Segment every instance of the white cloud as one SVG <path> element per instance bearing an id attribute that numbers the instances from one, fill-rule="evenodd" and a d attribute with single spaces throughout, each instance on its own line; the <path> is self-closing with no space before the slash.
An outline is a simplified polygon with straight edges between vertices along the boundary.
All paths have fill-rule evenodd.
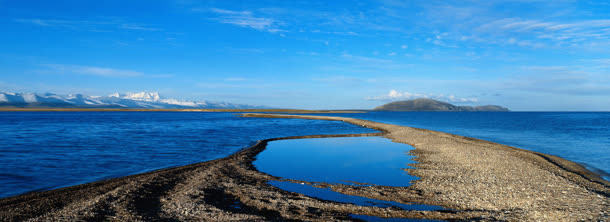
<path id="1" fill-rule="evenodd" d="M 400 92 L 395 90 L 391 90 L 388 94 L 380 96 L 373 97 L 369 97 L 365 98 L 366 100 L 389 101 L 393 101 L 406 100 L 424 98 L 433 99 L 441 101 L 456 103 L 475 103 L 480 101 L 476 98 L 462 98 L 451 95 L 446 96 L 442 94 L 438 95 L 430 94 L 417 93 L 405 92 Z"/>
<path id="2" fill-rule="evenodd" d="M 346 58 L 351 60 L 355 60 L 361 62 L 367 62 L 376 63 L 389 64 L 394 62 L 391 60 L 375 58 L 372 57 L 358 56 L 345 53 L 345 54 L 342 55 L 343 58 Z"/>
<path id="3" fill-rule="evenodd" d="M 218 18 L 215 19 L 221 23 L 230 24 L 242 27 L 246 27 L 255 29 L 261 31 L 265 31 L 273 33 L 278 32 L 282 32 L 286 31 L 279 28 L 279 22 L 271 18 L 267 18 L 259 17 L 254 16 L 252 12 L 248 11 L 235 11 L 223 9 L 215 8 L 211 8 L 210 11 L 218 15 Z"/>
<path id="4" fill-rule="evenodd" d="M 81 31 L 104 32 L 110 31 L 114 29 L 134 30 L 139 31 L 162 31 L 162 29 L 149 27 L 143 25 L 137 24 L 129 23 L 121 19 L 115 19 L 117 18 L 109 19 L 87 20 L 68 20 L 46 19 L 41 19 L 37 18 L 31 19 L 25 19 L 21 18 L 19 19 L 14 19 L 15 22 L 24 23 L 41 26 L 48 27 L 60 28 L 77 30 Z"/>
<path id="5" fill-rule="evenodd" d="M 403 49 L 407 49 L 409 47 L 406 45 L 401 45 L 402 50 Z"/>
<path id="6" fill-rule="evenodd" d="M 22 23 L 29 23 L 41 26 L 51 26 L 50 22 L 48 21 L 43 20 L 39 19 L 15 19 L 14 21 Z M 55 23 L 54 20 L 53 23 Z"/>
<path id="7" fill-rule="evenodd" d="M 610 59 L 595 59 L 591 61 L 595 62 L 597 65 L 597 67 L 602 68 L 610 68 Z"/>
<path id="8" fill-rule="evenodd" d="M 210 10 L 213 12 L 220 14 L 233 15 L 250 15 L 253 14 L 249 11 L 235 11 L 223 9 L 217 8 L 211 8 Z"/>
<path id="9" fill-rule="evenodd" d="M 320 55 L 320 53 L 316 52 L 295 52 L 300 55 L 316 56 Z"/>
<path id="10" fill-rule="evenodd" d="M 101 67 L 83 66 L 70 65 L 54 64 L 44 64 L 42 65 L 52 69 L 53 72 L 76 74 L 91 75 L 107 77 L 132 77 L 143 76 L 144 74 L 140 72 L 133 71 L 127 70 L 123 70 L 108 68 Z"/>
<path id="11" fill-rule="evenodd" d="M 155 74 L 157 75 L 152 75 L 149 77 L 156 78 L 171 78 L 175 76 L 172 74 Z"/>
<path id="12" fill-rule="evenodd" d="M 530 92 L 546 94 L 555 96 L 559 95 L 568 96 L 593 96 L 595 95 L 606 96 L 610 95 L 610 78 L 604 70 L 597 70 L 591 66 L 532 66 L 530 67 L 522 67 L 521 74 L 497 83 L 496 89 L 500 89 L 509 90 L 515 92 Z"/>
<path id="13" fill-rule="evenodd" d="M 519 37 L 529 39 L 520 41 L 512 37 L 508 41 L 509 44 L 516 44 L 523 47 L 538 47 L 545 46 L 535 41 L 550 40 L 556 43 L 563 44 L 575 44 L 581 42 L 591 42 L 608 40 L 610 36 L 610 20 L 591 20 L 576 22 L 551 22 L 542 20 L 513 18 L 503 18 L 484 23 L 475 29 L 480 34 L 507 35 L 513 35 L 518 34 L 523 36 Z"/>
<path id="14" fill-rule="evenodd" d="M 161 29 L 155 28 L 146 27 L 141 25 L 133 24 L 124 24 L 120 25 L 120 28 L 125 29 L 135 30 L 148 31 L 161 31 Z"/>

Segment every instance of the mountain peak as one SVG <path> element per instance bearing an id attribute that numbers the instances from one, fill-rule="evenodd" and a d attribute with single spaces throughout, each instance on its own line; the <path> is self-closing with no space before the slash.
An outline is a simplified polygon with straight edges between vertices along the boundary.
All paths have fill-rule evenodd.
<path id="1" fill-rule="evenodd" d="M 161 100 L 162 99 L 158 92 L 141 92 L 137 93 L 126 93 L 123 97 L 119 97 L 122 98 L 134 100 L 149 101 L 156 102 Z"/>
<path id="2" fill-rule="evenodd" d="M 0 92 L 0 106 L 9 107 L 49 107 L 92 108 L 149 108 L 170 109 L 174 108 L 183 109 L 201 108 L 210 109 L 235 109 L 258 108 L 267 108 L 263 106 L 257 106 L 237 104 L 233 104 L 224 102 L 195 101 L 185 101 L 174 99 L 165 99 L 160 96 L 158 92 L 150 92 L 128 93 L 123 94 L 119 93 L 115 93 L 107 96 L 89 96 L 80 94 L 60 95 L 49 93 L 40 94 L 32 93 L 20 93 Z"/>

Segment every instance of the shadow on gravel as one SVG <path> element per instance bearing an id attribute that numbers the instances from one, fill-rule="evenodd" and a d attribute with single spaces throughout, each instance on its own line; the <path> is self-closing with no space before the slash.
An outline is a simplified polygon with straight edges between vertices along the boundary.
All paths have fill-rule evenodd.
<path id="1" fill-rule="evenodd" d="M 279 212 L 265 209 L 260 209 L 246 205 L 242 204 L 237 197 L 231 194 L 226 193 L 221 189 L 204 189 L 204 197 L 203 201 L 217 208 L 233 213 L 247 214 L 263 216 L 268 221 L 292 221 L 282 217 Z"/>

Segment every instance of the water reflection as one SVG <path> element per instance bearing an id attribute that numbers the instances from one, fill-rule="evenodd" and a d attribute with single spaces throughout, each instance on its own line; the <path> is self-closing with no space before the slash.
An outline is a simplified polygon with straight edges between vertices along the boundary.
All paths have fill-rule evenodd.
<path id="1" fill-rule="evenodd" d="M 406 210 L 431 211 L 440 210 L 445 210 L 443 207 L 430 205 L 414 204 L 404 204 L 392 201 L 380 200 L 358 196 L 348 195 L 332 191 L 330 188 L 319 188 L 306 184 L 301 184 L 283 181 L 270 181 L 269 184 L 287 191 L 300 193 L 312 197 L 325 200 L 345 203 L 349 203 L 361 206 L 386 207 L 397 207 Z"/>
<path id="2" fill-rule="evenodd" d="M 399 218 L 382 218 L 373 216 L 363 215 L 357 215 L 353 214 L 349 216 L 355 219 L 362 220 L 370 222 L 435 222 L 440 220 L 419 219 Z"/>
<path id="3" fill-rule="evenodd" d="M 316 182 L 337 183 L 352 185 L 359 183 L 403 187 L 409 186 L 411 181 L 418 178 L 407 173 L 403 168 L 411 168 L 406 164 L 415 163 L 407 153 L 412 147 L 406 144 L 394 143 L 388 139 L 379 137 L 341 137 L 337 138 L 328 138 L 306 139 L 273 141 L 268 144 L 266 150 L 259 154 L 253 164 L 259 171 L 276 176 L 290 179 Z"/>
<path id="4" fill-rule="evenodd" d="M 301 139 L 273 141 L 269 143 L 264 151 L 259 154 L 253 164 L 260 171 L 271 175 L 288 179 L 318 183 L 343 184 L 354 186 L 373 186 L 377 185 L 401 187 L 406 187 L 419 178 L 410 175 L 403 169 L 412 168 L 408 164 L 416 163 L 408 153 L 413 147 L 405 144 L 395 143 L 388 139 L 380 137 L 335 137 L 331 138 Z M 284 181 L 269 181 L 269 184 L 285 191 L 300 193 L 304 195 L 324 200 L 373 207 L 394 207 L 406 210 L 429 211 L 447 210 L 439 206 L 416 204 L 407 204 L 384 200 L 379 200 L 358 196 L 348 195 L 333 191 L 329 188 L 318 188 L 311 185 Z M 371 221 L 420 221 L 406 218 L 383 218 L 361 215 L 350 215 L 353 219 Z"/>

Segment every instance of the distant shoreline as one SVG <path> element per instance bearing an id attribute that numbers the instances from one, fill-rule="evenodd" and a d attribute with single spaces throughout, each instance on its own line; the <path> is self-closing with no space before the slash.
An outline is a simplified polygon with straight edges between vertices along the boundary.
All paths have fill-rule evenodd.
<path id="1" fill-rule="evenodd" d="M 9 107 L 0 107 L 0 112 L 231 112 L 246 113 L 250 112 L 255 113 L 300 113 L 304 114 L 311 113 L 356 113 L 379 112 L 436 112 L 440 113 L 445 112 L 486 113 L 505 113 L 507 112 L 487 111 L 388 111 L 360 109 L 356 109 L 350 110 L 351 109 L 339 110 L 317 110 L 295 109 L 161 109 L 127 108 L 31 108 Z M 552 113 L 560 112 L 579 113 L 606 113 L 610 111 L 512 111 L 511 109 L 510 113 L 528 112 L 537 113 L 543 113 L 547 112 Z"/>
<path id="2" fill-rule="evenodd" d="M 284 113 L 363 113 L 368 111 L 362 110 L 313 110 L 291 109 L 152 109 L 130 108 L 22 108 L 4 107 L 0 107 L 0 112 L 238 112 L 242 113 L 251 112 L 261 112 Z"/>

